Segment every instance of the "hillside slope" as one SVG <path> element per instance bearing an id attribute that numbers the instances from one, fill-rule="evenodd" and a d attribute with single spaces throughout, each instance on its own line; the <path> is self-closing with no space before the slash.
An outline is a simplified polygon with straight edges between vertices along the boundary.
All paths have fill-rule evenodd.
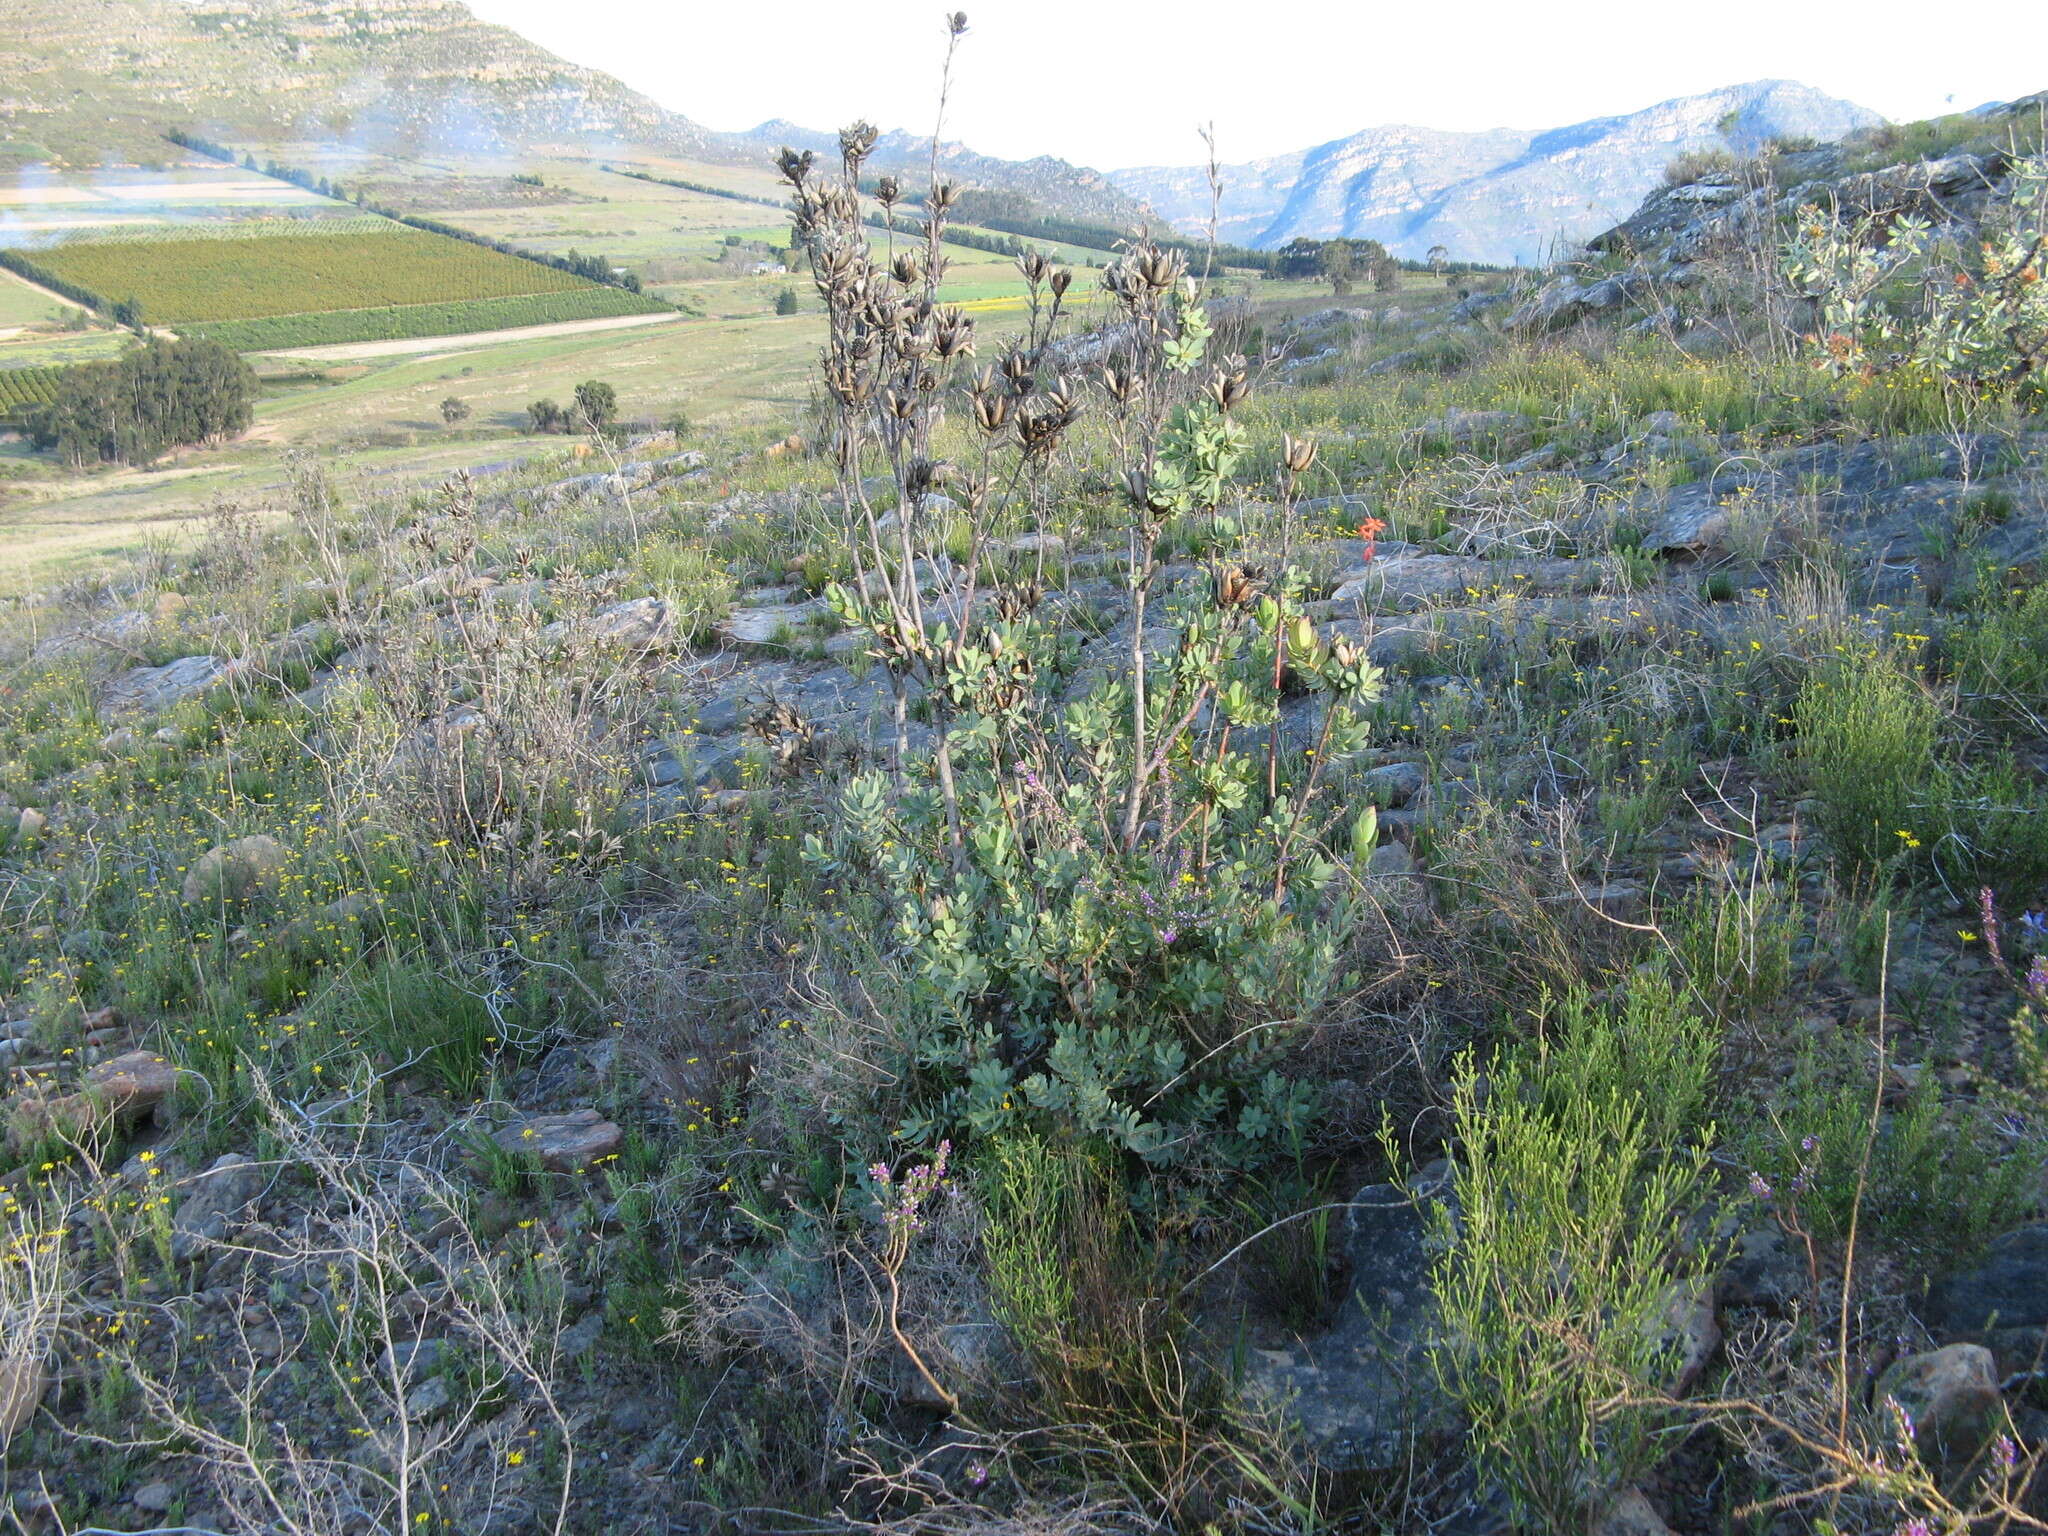
<path id="1" fill-rule="evenodd" d="M 1225 168 L 1221 228 L 1224 238 L 1270 249 L 1297 237 L 1373 237 L 1400 256 L 1420 257 L 1440 243 L 1457 259 L 1527 263 L 1621 221 L 1656 186 L 1666 164 L 1682 151 L 1713 148 L 1749 150 L 1777 136 L 1833 139 L 1879 120 L 1874 113 L 1793 82 L 1769 79 L 1660 103 L 1641 111 L 1548 130 L 1497 129 L 1478 133 L 1454 133 L 1402 125 L 1379 127 L 1295 153 Z M 1209 187 L 1202 167 L 1114 170 L 1109 180 L 1174 221 L 1190 226 L 1207 218 Z"/>
<path id="2" fill-rule="evenodd" d="M 963 185 L 1019 194 L 1049 211 L 1077 219 L 1134 228 L 1152 217 L 1145 204 L 1103 173 L 1047 155 L 1020 162 L 980 154 L 957 141 L 943 141 L 939 147 L 942 173 Z M 783 145 L 837 155 L 837 136 L 774 118 L 742 134 L 721 136 L 721 143 L 736 155 L 759 159 Z M 868 163 L 870 173 L 902 175 L 912 186 L 922 186 L 929 176 L 931 137 L 898 129 L 882 134 Z"/>
<path id="3" fill-rule="evenodd" d="M 505 28 L 482 23 L 455 0 L 218 0 L 195 6 L 172 0 L 9 0 L 0 57 L 0 164 L 51 159 L 80 166 L 164 156 L 161 128 L 181 123 L 228 141 L 331 140 L 366 148 L 489 155 L 527 144 L 629 140 L 681 150 L 701 149 L 709 137 L 700 127 L 601 73 L 570 64 Z"/>

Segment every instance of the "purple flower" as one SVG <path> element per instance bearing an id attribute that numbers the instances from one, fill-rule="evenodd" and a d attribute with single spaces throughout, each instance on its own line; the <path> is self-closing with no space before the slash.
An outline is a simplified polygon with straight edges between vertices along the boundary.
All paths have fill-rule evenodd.
<path id="1" fill-rule="evenodd" d="M 2029 934 L 2037 938 L 2048 938 L 2048 911 L 2038 910 L 2024 910 L 2020 918 L 2021 927 Z"/>
<path id="2" fill-rule="evenodd" d="M 2000 1435 L 1994 1444 L 1994 1460 L 2002 1470 L 2009 1472 L 2014 1469 L 2017 1459 L 2017 1448 L 2010 1436 Z"/>
<path id="3" fill-rule="evenodd" d="M 1174 943 L 1178 935 L 1177 928 L 1170 926 L 1161 932 L 1160 937 L 1162 943 L 1169 946 Z"/>
<path id="4" fill-rule="evenodd" d="M 1762 1199 L 1769 1199 L 1773 1192 L 1771 1184 L 1758 1172 L 1752 1171 L 1749 1176 L 1749 1188 L 1753 1196 Z"/>

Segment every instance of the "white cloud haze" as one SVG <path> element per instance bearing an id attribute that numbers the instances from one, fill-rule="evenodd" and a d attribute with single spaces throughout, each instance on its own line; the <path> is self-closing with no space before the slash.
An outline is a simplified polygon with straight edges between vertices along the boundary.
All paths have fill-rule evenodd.
<path id="1" fill-rule="evenodd" d="M 1455 130 L 1553 127 L 1755 78 L 1792 78 L 1902 121 L 2048 89 L 2048 6 L 2033 0 L 1996 0 L 1956 13 L 1903 4 L 1732 0 L 1703 9 L 1597 0 L 1566 7 L 1484 0 L 1447 4 L 1321 3 L 1047 4 L 1002 0 L 967 7 L 971 31 L 963 43 L 947 133 L 984 152 L 1018 158 L 1047 153 L 1099 168 L 1201 160 L 1196 124 L 1213 120 L 1226 161 L 1281 153 L 1392 121 Z M 862 115 L 885 127 L 929 130 L 943 45 L 942 7 L 931 0 L 782 0 L 778 3 L 649 4 L 644 0 L 469 0 L 480 17 L 510 26 L 569 59 L 607 72 L 708 127 L 735 131 L 776 116 L 828 131 Z"/>

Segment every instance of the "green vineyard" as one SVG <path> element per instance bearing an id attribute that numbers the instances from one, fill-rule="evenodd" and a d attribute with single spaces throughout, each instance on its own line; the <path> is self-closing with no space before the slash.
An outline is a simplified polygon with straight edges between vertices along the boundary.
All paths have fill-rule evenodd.
<path id="1" fill-rule="evenodd" d="M 290 347 L 430 337 L 664 311 L 671 306 L 621 289 L 587 285 L 563 292 L 446 302 L 278 315 L 245 320 L 219 321 L 185 327 L 183 333 L 213 339 L 238 351 L 248 352 Z"/>
<path id="2" fill-rule="evenodd" d="M 31 409 L 54 400 L 58 377 L 64 370 L 56 367 L 0 369 L 0 423 L 17 421 Z"/>
<path id="3" fill-rule="evenodd" d="M 395 224 L 327 232 L 319 220 L 291 226 L 269 226 L 266 238 L 91 239 L 62 242 L 34 252 L 35 264 L 56 277 L 115 302 L 134 300 L 149 323 L 174 329 L 316 311 L 369 309 L 473 301 L 595 289 L 585 278 L 484 247 Z"/>

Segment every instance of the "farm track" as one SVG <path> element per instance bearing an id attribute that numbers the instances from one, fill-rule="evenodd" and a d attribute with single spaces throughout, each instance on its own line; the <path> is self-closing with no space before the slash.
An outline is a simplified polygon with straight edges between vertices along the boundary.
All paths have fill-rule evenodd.
<path id="1" fill-rule="evenodd" d="M 345 361 L 451 351 L 506 343 L 664 323 L 684 318 L 675 311 L 659 311 L 650 313 L 603 317 L 472 333 L 262 350 L 251 355 L 313 361 Z"/>

